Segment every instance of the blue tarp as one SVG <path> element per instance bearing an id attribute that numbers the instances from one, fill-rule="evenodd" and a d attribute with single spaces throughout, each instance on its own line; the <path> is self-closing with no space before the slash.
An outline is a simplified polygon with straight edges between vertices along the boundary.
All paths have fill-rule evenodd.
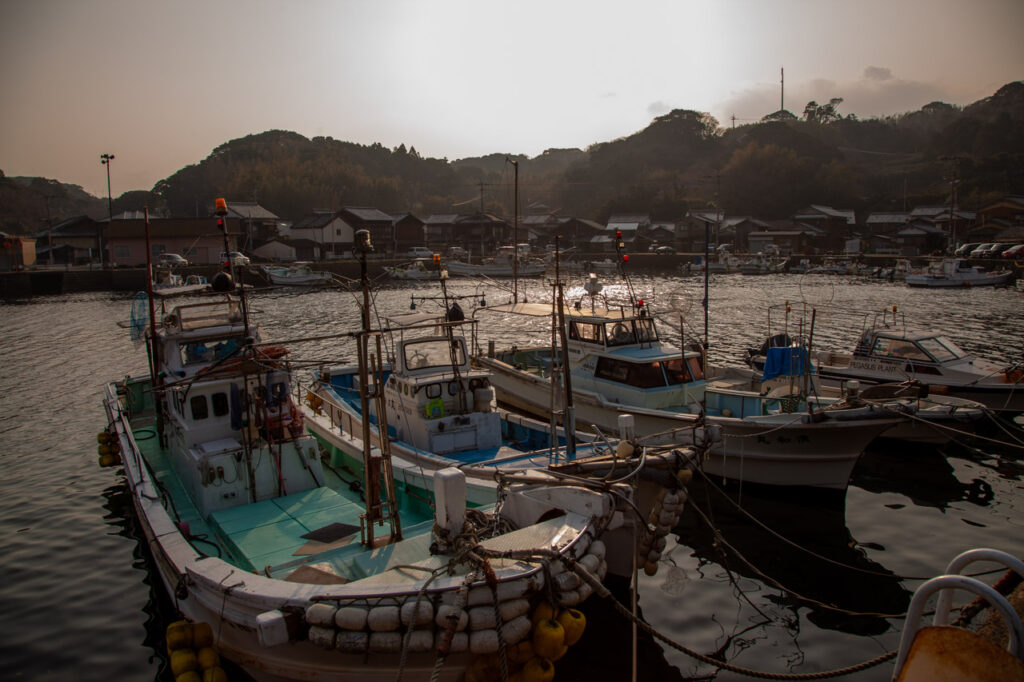
<path id="1" fill-rule="evenodd" d="M 767 349 L 762 381 L 766 381 L 778 376 L 799 376 L 803 374 L 803 369 L 807 362 L 807 349 L 803 347 L 773 347 Z"/>

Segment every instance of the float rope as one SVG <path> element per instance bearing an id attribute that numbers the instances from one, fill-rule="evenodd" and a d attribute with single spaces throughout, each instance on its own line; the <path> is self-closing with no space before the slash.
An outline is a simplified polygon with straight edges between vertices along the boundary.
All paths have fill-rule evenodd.
<path id="1" fill-rule="evenodd" d="M 873 659 L 839 669 L 809 673 L 773 673 L 754 670 L 735 665 L 700 653 L 681 644 L 662 634 L 638 616 L 633 614 L 613 596 L 609 590 L 583 567 L 574 562 L 568 562 L 576 574 L 594 588 L 595 594 L 610 601 L 614 609 L 651 637 L 661 641 L 670 647 L 699 661 L 727 671 L 762 679 L 785 680 L 808 680 L 825 679 L 847 675 L 863 671 L 895 658 L 898 652 L 894 650 L 881 655 Z"/>

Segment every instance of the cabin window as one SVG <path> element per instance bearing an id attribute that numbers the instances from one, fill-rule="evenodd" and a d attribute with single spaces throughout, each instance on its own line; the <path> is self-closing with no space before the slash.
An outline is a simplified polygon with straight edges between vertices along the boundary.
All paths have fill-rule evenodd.
<path id="1" fill-rule="evenodd" d="M 640 363 L 627 362 L 616 359 L 603 357 L 598 359 L 594 374 L 598 378 L 625 384 L 638 388 L 651 388 L 662 387 L 666 385 L 665 379 L 660 362 Z"/>
<path id="2" fill-rule="evenodd" d="M 600 324 L 596 324 L 576 321 L 571 321 L 569 327 L 569 338 L 573 340 L 577 340 L 590 343 L 603 343 L 603 328 Z"/>
<path id="3" fill-rule="evenodd" d="M 240 347 L 240 340 L 229 336 L 228 338 L 202 340 L 179 345 L 179 352 L 182 365 L 201 363 L 208 363 L 223 360 L 235 353 Z"/>
<path id="4" fill-rule="evenodd" d="M 636 319 L 636 330 L 638 338 L 640 342 L 652 342 L 657 340 L 657 334 L 653 319 Z"/>
<path id="5" fill-rule="evenodd" d="M 610 346 L 636 343 L 637 339 L 630 319 L 624 321 L 605 323 L 606 330 L 607 344 Z"/>
<path id="6" fill-rule="evenodd" d="M 229 407 L 228 395 L 222 392 L 212 394 L 211 399 L 212 407 L 214 416 L 220 417 L 228 415 L 230 410 Z"/>
<path id="7" fill-rule="evenodd" d="M 428 399 L 440 398 L 442 392 L 440 384 L 430 384 L 425 387 L 425 394 Z"/>
<path id="8" fill-rule="evenodd" d="M 687 358 L 687 364 L 690 374 L 695 381 L 703 380 L 704 378 L 703 368 L 700 361 L 700 358 L 695 357 Z"/>
<path id="9" fill-rule="evenodd" d="M 873 352 L 878 356 L 905 358 L 919 360 L 929 360 L 930 358 L 919 348 L 912 342 L 901 339 L 897 339 L 878 337 L 875 341 Z"/>
<path id="10" fill-rule="evenodd" d="M 943 337 L 930 338 L 923 339 L 919 342 L 920 346 L 939 362 L 947 362 L 963 356 L 963 351 L 954 343 Z"/>
<path id="11" fill-rule="evenodd" d="M 208 418 L 209 414 L 208 406 L 206 396 L 202 395 L 194 396 L 190 399 L 191 418 L 196 421 Z"/>
<path id="12" fill-rule="evenodd" d="M 665 373 L 668 385 L 676 385 L 688 383 L 690 380 L 690 375 L 681 358 L 666 361 L 662 363 Z"/>
<path id="13" fill-rule="evenodd" d="M 450 341 L 446 339 L 428 339 L 428 340 L 406 343 L 403 349 L 406 367 L 411 370 L 429 368 L 437 368 L 450 367 L 454 364 L 462 367 L 466 362 L 465 350 L 460 338 Z"/>
<path id="14" fill-rule="evenodd" d="M 458 382 L 452 381 L 448 383 L 448 392 L 450 396 L 456 396 L 459 392 L 459 387 Z"/>

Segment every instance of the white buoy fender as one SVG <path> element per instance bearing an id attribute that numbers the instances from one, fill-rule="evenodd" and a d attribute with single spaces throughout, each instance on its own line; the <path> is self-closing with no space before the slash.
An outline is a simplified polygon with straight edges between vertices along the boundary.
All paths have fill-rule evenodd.
<path id="1" fill-rule="evenodd" d="M 471 653 L 478 655 L 496 653 L 499 647 L 498 632 L 492 628 L 488 630 L 476 631 L 469 633 L 469 649 Z"/>
<path id="2" fill-rule="evenodd" d="M 469 623 L 469 629 L 475 631 L 479 631 L 496 628 L 497 624 L 493 605 L 488 605 L 468 609 Z"/>
<path id="3" fill-rule="evenodd" d="M 368 611 L 365 607 L 347 606 L 338 609 L 335 615 L 335 623 L 339 629 L 350 631 L 365 631 L 367 623 Z"/>
<path id="4" fill-rule="evenodd" d="M 416 630 L 409 634 L 408 649 L 413 652 L 426 652 L 432 650 L 434 645 L 434 632 L 431 630 Z"/>
<path id="5" fill-rule="evenodd" d="M 598 568 L 601 562 L 601 558 L 593 554 L 587 554 L 577 563 L 592 574 L 596 574 Z"/>
<path id="6" fill-rule="evenodd" d="M 432 622 L 434 618 L 434 611 L 432 603 L 426 599 L 422 599 L 418 600 L 414 598 L 401 606 L 401 623 L 407 626 L 411 624 L 415 626 L 421 626 L 426 625 Z"/>
<path id="7" fill-rule="evenodd" d="M 454 616 L 457 620 L 456 631 L 459 632 L 465 630 L 468 624 L 468 615 L 465 610 L 461 609 L 449 604 L 443 604 L 437 610 L 435 621 L 438 627 L 444 629 L 448 627 L 450 617 Z"/>
<path id="8" fill-rule="evenodd" d="M 553 581 L 556 589 L 559 591 L 565 591 L 577 589 L 581 582 L 580 577 L 574 573 L 567 572 L 556 576 Z"/>
<path id="9" fill-rule="evenodd" d="M 370 630 L 374 632 L 389 632 L 397 629 L 400 621 L 400 612 L 398 606 L 389 605 L 385 606 L 376 606 L 371 609 L 367 617 L 367 624 Z"/>
<path id="10" fill-rule="evenodd" d="M 580 594 L 578 590 L 570 590 L 559 593 L 558 597 L 559 605 L 565 607 L 573 607 L 581 603 Z"/>
<path id="11" fill-rule="evenodd" d="M 606 547 L 603 541 L 599 540 L 595 540 L 591 545 L 589 553 L 597 556 L 603 559 L 606 555 Z"/>
<path id="12" fill-rule="evenodd" d="M 368 648 L 370 635 L 367 632 L 341 631 L 337 633 L 336 644 L 336 649 L 344 653 L 362 654 L 366 652 Z"/>
<path id="13" fill-rule="evenodd" d="M 397 653 L 401 650 L 402 642 L 402 634 L 398 632 L 372 632 L 369 637 L 369 651 L 372 653 Z"/>
<path id="14" fill-rule="evenodd" d="M 496 589 L 499 602 L 525 597 L 528 592 L 531 583 L 525 579 L 518 579 L 512 581 L 499 583 Z M 491 588 L 485 585 L 477 587 L 471 588 L 467 596 L 467 606 L 475 606 L 493 603 Z"/>
<path id="15" fill-rule="evenodd" d="M 526 638 L 532 627 L 532 623 L 529 617 L 524 614 L 514 619 L 505 623 L 501 630 L 501 634 L 506 644 L 515 644 Z"/>
<path id="16" fill-rule="evenodd" d="M 450 653 L 460 653 L 466 651 L 469 645 L 469 637 L 467 633 L 463 632 L 455 632 L 452 638 L 449 649 Z M 443 643 L 445 634 L 443 630 L 435 633 L 435 649 L 439 649 Z"/>
<path id="17" fill-rule="evenodd" d="M 331 649 L 335 648 L 335 643 L 337 631 L 332 627 L 311 626 L 309 630 L 308 638 L 310 642 L 322 648 Z"/>
<path id="18" fill-rule="evenodd" d="M 520 616 L 529 612 L 530 608 L 530 602 L 526 599 L 517 599 L 504 602 L 499 605 L 499 611 L 503 623 L 508 623 Z"/>
<path id="19" fill-rule="evenodd" d="M 335 615 L 337 611 L 336 607 L 328 604 L 319 603 L 315 603 L 308 606 L 306 610 L 306 621 L 312 626 L 333 627 L 335 623 Z"/>

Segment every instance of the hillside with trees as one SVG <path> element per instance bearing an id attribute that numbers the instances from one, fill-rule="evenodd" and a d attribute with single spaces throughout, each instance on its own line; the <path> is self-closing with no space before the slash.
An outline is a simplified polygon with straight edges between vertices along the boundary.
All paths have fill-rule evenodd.
<path id="1" fill-rule="evenodd" d="M 642 212 L 660 219 L 679 219 L 688 209 L 720 206 L 730 214 L 782 218 L 808 203 L 820 203 L 865 212 L 949 201 L 955 173 L 959 206 L 976 207 L 1005 194 L 1024 194 L 1024 82 L 1012 82 L 986 98 L 962 108 L 935 101 L 916 111 L 864 121 L 843 113 L 841 96 L 822 104 L 810 101 L 799 116 L 787 111 L 773 112 L 759 122 L 726 129 L 706 113 L 679 109 L 654 119 L 645 129 L 615 140 L 595 143 L 586 149 L 550 149 L 535 157 L 501 153 L 452 161 L 421 156 L 413 146 L 362 145 L 326 137 L 307 138 L 294 132 L 276 130 L 234 139 L 219 146 L 206 158 L 160 181 L 149 191 L 131 191 L 114 200 L 114 213 L 142 208 L 175 216 L 206 215 L 218 195 L 233 201 L 256 201 L 284 219 L 295 219 L 313 210 L 369 205 L 391 213 L 410 211 L 425 217 L 433 213 L 469 213 L 479 210 L 511 216 L 515 164 L 518 168 L 521 208 L 539 202 L 564 214 L 604 221 L 611 213 Z M 6 231 L 35 232 L 52 221 L 83 213 L 99 217 L 106 216 L 106 201 L 54 180 L 0 177 L 0 223 Z"/>

